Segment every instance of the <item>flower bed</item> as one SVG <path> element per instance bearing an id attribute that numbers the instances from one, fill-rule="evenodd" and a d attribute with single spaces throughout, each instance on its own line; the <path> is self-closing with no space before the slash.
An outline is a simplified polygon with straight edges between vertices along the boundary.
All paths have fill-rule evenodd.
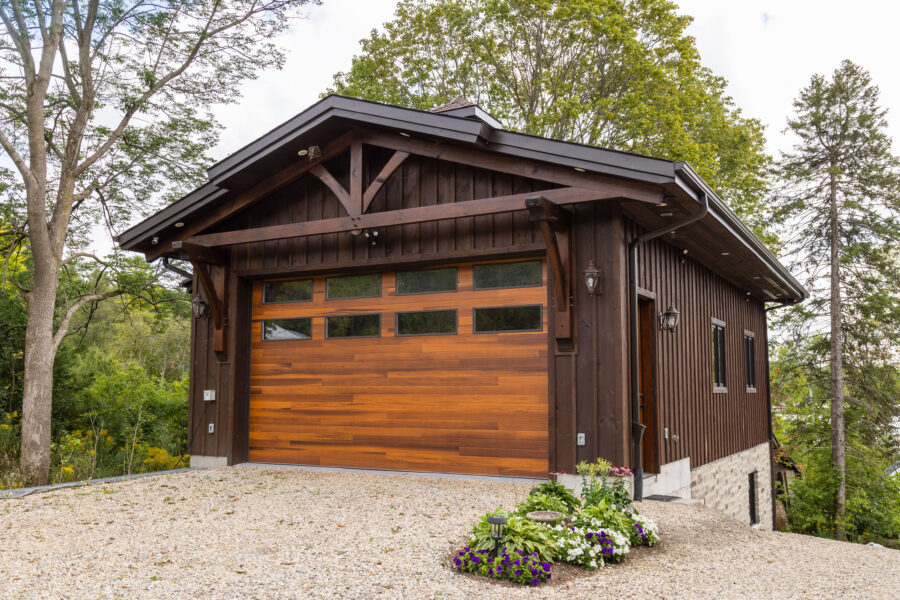
<path id="1" fill-rule="evenodd" d="M 599 459 L 592 463 L 579 463 L 578 471 L 582 478 L 582 498 L 578 498 L 567 488 L 555 480 L 556 473 L 551 473 L 551 480 L 534 487 L 528 498 L 509 511 L 501 508 L 482 517 L 473 528 L 467 546 L 457 552 L 452 564 L 458 571 L 535 586 L 551 579 L 552 564 L 557 561 L 592 571 L 625 560 L 632 546 L 651 546 L 659 540 L 658 528 L 654 522 L 636 510 L 625 486 L 625 478 L 632 474 L 628 468 L 616 468 L 606 461 Z M 561 514 L 557 523 L 544 524 L 529 520 L 524 516 L 535 511 L 552 511 Z M 500 538 L 492 538 L 488 517 L 499 514 L 508 519 Z"/>

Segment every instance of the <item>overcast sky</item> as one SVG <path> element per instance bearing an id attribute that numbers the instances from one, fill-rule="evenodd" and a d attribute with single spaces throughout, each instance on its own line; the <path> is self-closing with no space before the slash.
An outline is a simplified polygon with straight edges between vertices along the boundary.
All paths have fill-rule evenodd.
<path id="1" fill-rule="evenodd" d="M 900 3 L 886 0 L 858 0 L 849 3 L 832 0 L 680 0 L 681 12 L 695 17 L 689 32 L 696 38 L 704 64 L 729 81 L 729 92 L 746 115 L 758 118 L 765 124 L 770 153 L 790 148 L 791 140 L 782 134 L 794 98 L 814 73 L 830 74 L 845 57 L 867 68 L 882 92 L 881 104 L 890 109 L 888 116 L 895 148 L 900 148 L 900 76 L 898 72 Z M 220 143 L 213 154 L 219 160 L 315 102 L 331 82 L 334 73 L 349 68 L 353 55 L 359 52 L 359 41 L 392 17 L 396 0 L 325 0 L 322 6 L 308 8 L 308 19 L 298 22 L 282 42 L 289 52 L 284 71 L 268 73 L 244 86 L 239 104 L 216 111 L 225 128 Z"/>

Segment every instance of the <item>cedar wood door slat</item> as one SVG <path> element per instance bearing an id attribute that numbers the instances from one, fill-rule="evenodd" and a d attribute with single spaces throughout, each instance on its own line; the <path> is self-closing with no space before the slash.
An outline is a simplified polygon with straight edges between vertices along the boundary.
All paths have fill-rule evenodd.
<path id="1" fill-rule="evenodd" d="M 325 277 L 314 277 L 313 301 L 284 304 L 261 304 L 261 282 L 255 282 L 252 301 L 249 456 L 251 461 L 408 470 L 544 477 L 548 469 L 548 408 L 546 267 L 542 286 L 493 290 L 472 289 L 472 264 L 458 265 L 458 292 L 399 296 L 395 294 L 395 274 L 382 273 L 382 296 L 373 298 L 325 300 Z M 472 308 L 539 303 L 543 308 L 543 331 L 487 334 L 472 333 Z M 458 311 L 458 334 L 452 335 L 395 337 L 393 320 L 397 311 L 456 307 Z M 382 314 L 381 338 L 323 339 L 325 314 L 363 314 L 373 312 Z M 261 319 L 312 316 L 313 340 L 261 341 Z"/>

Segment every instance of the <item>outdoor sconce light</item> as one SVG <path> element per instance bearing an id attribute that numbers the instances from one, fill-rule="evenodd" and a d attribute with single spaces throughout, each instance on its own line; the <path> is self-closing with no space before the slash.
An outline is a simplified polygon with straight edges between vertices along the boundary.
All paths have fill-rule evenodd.
<path id="1" fill-rule="evenodd" d="M 197 294 L 192 300 L 192 308 L 193 314 L 195 318 L 203 318 L 209 315 L 209 307 L 207 303 Z"/>
<path id="2" fill-rule="evenodd" d="M 508 522 L 507 517 L 500 515 L 490 515 L 487 520 L 491 527 L 491 538 L 494 542 L 494 553 L 496 557 L 500 540 L 502 539 L 505 527 Z"/>
<path id="3" fill-rule="evenodd" d="M 659 326 L 660 330 L 672 333 L 678 325 L 680 317 L 679 311 L 675 308 L 673 304 L 670 304 L 667 310 L 659 315 Z"/>
<path id="4" fill-rule="evenodd" d="M 593 294 L 602 293 L 601 280 L 601 273 L 599 269 L 597 269 L 592 260 L 590 260 L 583 273 L 584 280 L 586 288 L 589 294 Z"/>

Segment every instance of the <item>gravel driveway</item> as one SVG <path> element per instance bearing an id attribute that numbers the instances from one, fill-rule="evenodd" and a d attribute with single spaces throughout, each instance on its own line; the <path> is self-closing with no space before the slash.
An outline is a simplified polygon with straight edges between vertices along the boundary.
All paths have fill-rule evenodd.
<path id="1" fill-rule="evenodd" d="M 900 552 L 795 535 L 752 530 L 723 515 L 700 506 L 645 502 L 639 508 L 660 524 L 663 541 L 658 547 L 635 549 L 624 563 L 586 574 L 560 573 L 552 584 L 531 589 L 455 574 L 448 566 L 450 552 L 461 544 L 475 517 L 501 504 L 511 506 L 529 492 L 525 483 L 352 473 L 335 473 L 245 466 L 179 473 L 0 501 L 0 598 L 345 598 L 688 598 L 900 598 Z"/>

